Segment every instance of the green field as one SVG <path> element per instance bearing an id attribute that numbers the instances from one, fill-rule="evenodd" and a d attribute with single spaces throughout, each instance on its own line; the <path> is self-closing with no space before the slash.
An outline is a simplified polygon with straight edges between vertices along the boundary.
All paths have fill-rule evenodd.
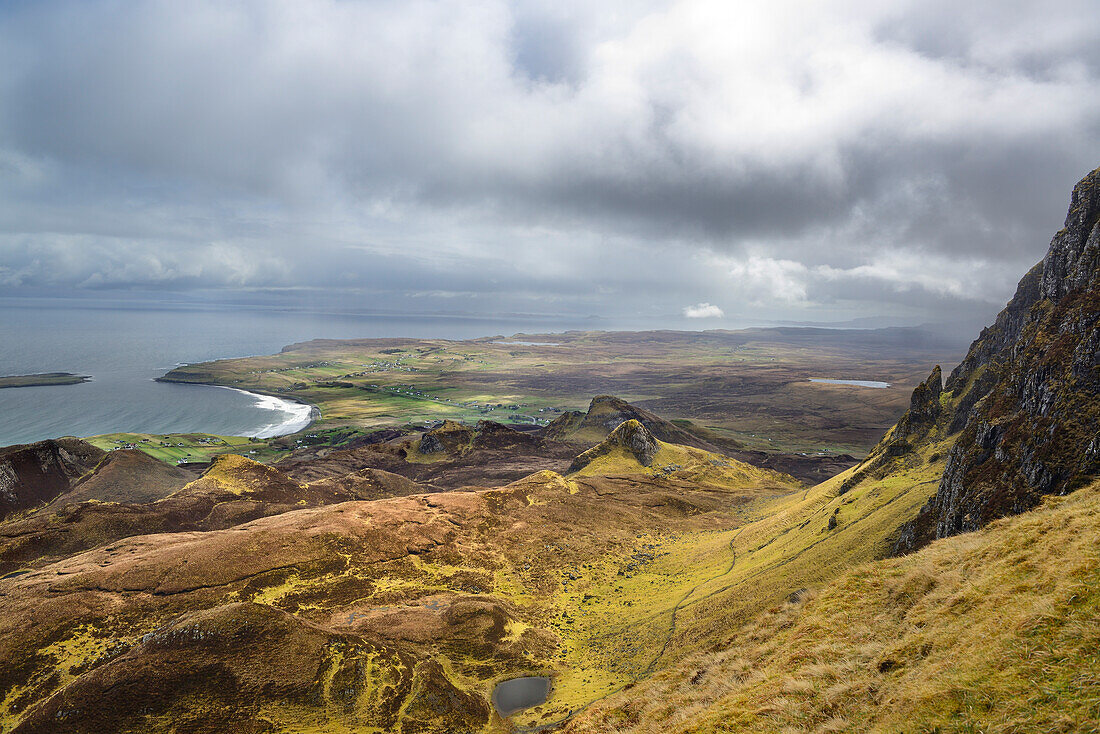
<path id="1" fill-rule="evenodd" d="M 111 433 L 95 436 L 85 439 L 102 450 L 114 450 L 130 448 L 139 449 L 153 457 L 172 464 L 184 462 L 206 462 L 216 455 L 230 452 L 243 454 L 259 460 L 277 455 L 279 450 L 266 441 L 234 436 L 221 436 L 200 433 L 174 434 Z"/>

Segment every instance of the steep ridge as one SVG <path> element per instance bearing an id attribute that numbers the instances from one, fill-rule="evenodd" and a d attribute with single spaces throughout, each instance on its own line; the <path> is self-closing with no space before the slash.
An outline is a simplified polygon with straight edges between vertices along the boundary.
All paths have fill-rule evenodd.
<path id="1" fill-rule="evenodd" d="M 69 490 L 73 482 L 95 467 L 105 454 L 102 450 L 77 439 L 63 438 L 0 448 L 0 519 L 20 511 L 47 503 Z"/>
<path id="2" fill-rule="evenodd" d="M 539 435 L 556 442 L 562 442 L 578 448 L 591 446 L 604 440 L 612 430 L 630 420 L 637 421 L 658 440 L 673 444 L 688 446 L 716 453 L 762 468 L 793 476 L 808 484 L 815 484 L 839 473 L 857 463 L 855 458 L 846 454 L 811 456 L 788 453 L 769 453 L 747 449 L 736 441 L 695 425 L 690 425 L 690 430 L 614 396 L 603 395 L 593 398 L 587 412 L 567 411 L 539 431 Z"/>
<path id="3" fill-rule="evenodd" d="M 1065 227 L 1053 237 L 1047 256 L 1022 279 L 1014 297 L 992 325 L 973 343 L 966 358 L 950 375 L 944 387 L 955 403 L 950 429 L 962 431 L 950 453 L 939 490 L 917 518 L 905 526 L 895 551 L 908 552 L 934 539 L 980 528 L 994 519 L 1031 509 L 1047 494 L 1063 494 L 1089 481 L 1100 469 L 1100 191 L 1100 172 L 1097 168 L 1074 187 Z"/>
<path id="4" fill-rule="evenodd" d="M 951 425 L 957 401 L 948 393 L 943 392 L 941 367 L 937 365 L 926 380 L 913 391 L 909 408 L 865 458 L 851 472 L 847 473 L 839 486 L 838 493 L 843 494 L 867 479 L 872 478 L 880 480 L 923 460 L 921 449 L 933 444 L 939 444 L 935 455 L 936 459 L 952 446 L 955 438 Z"/>

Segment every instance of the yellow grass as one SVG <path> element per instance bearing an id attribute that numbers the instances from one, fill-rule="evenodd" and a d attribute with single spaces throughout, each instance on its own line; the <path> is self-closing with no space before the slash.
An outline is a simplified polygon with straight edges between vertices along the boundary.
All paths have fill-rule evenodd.
<path id="1" fill-rule="evenodd" d="M 610 698 L 569 724 L 569 732 L 867 731 L 962 732 L 1100 731 L 1100 482 L 1064 498 L 1051 498 L 1039 510 L 995 523 L 981 532 L 939 541 L 916 555 L 861 565 L 794 601 L 782 603 L 734 630 L 722 651 L 698 654 L 622 695 Z"/>

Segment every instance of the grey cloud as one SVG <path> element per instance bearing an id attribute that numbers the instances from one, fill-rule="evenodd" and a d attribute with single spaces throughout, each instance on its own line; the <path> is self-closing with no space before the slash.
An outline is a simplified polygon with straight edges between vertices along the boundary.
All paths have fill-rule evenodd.
<path id="1" fill-rule="evenodd" d="M 1060 224 L 1070 184 L 1092 167 L 1100 138 L 1100 14 L 1091 3 L 1063 3 L 1055 10 L 1030 3 L 814 3 L 774 3 L 755 16 L 714 0 L 671 3 L 431 2 L 254 2 L 25 3 L 0 8 L 0 282 L 7 288 L 326 288 L 391 302 L 539 307 L 586 312 L 679 313 L 684 303 L 714 303 L 728 314 L 833 307 L 936 314 L 1002 302 Z M 950 270 L 984 269 L 967 292 L 940 289 L 919 271 L 923 261 Z M 744 288 L 752 267 L 780 280 Z M 712 252 L 730 266 L 716 271 L 704 265 Z"/>

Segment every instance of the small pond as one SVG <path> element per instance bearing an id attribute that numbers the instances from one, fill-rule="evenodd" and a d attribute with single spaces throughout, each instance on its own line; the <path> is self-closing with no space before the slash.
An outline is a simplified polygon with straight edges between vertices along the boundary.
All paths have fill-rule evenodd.
<path id="1" fill-rule="evenodd" d="M 551 686 L 551 678 L 544 676 L 532 676 L 510 679 L 497 684 L 492 693 L 492 703 L 502 717 L 508 716 L 522 710 L 544 703 L 548 698 Z"/>
<path id="2" fill-rule="evenodd" d="M 890 388 L 890 383 L 878 381 L 855 380 L 839 379 L 817 378 L 810 378 L 810 382 L 831 384 L 848 385 L 872 388 Z"/>

